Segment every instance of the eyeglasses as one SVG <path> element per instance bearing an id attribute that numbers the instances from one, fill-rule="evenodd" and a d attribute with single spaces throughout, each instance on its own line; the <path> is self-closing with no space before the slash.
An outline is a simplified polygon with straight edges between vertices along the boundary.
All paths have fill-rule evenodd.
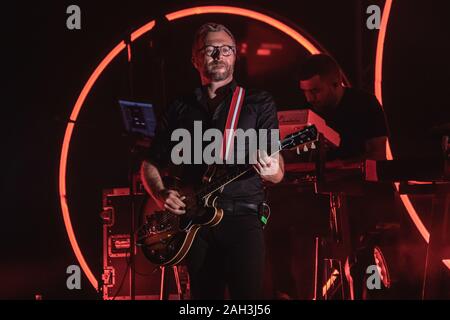
<path id="1" fill-rule="evenodd" d="M 222 56 L 229 56 L 234 53 L 236 53 L 236 49 L 235 46 L 226 45 L 218 46 L 217 46 L 208 45 L 198 50 L 200 51 L 204 51 L 205 54 L 210 57 L 217 54 L 218 50 Z"/>

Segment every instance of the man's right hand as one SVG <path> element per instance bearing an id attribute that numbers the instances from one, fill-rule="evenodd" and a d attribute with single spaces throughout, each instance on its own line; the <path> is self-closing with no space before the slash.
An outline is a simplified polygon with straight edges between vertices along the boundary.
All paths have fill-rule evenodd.
<path id="1" fill-rule="evenodd" d="M 164 203 L 164 207 L 169 211 L 175 214 L 181 215 L 186 213 L 185 209 L 186 205 L 183 201 L 186 197 L 185 196 L 181 196 L 178 191 L 169 189 L 164 189 L 159 192 L 158 193 L 158 198 Z"/>

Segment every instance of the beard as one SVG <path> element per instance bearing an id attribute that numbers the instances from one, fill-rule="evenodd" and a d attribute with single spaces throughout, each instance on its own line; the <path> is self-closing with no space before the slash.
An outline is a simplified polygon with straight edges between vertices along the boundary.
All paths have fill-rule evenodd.
<path id="1" fill-rule="evenodd" d="M 222 61 L 212 61 L 212 62 L 206 65 L 204 71 L 204 75 L 209 79 L 213 81 L 221 81 L 227 79 L 233 72 L 233 67 Z"/>

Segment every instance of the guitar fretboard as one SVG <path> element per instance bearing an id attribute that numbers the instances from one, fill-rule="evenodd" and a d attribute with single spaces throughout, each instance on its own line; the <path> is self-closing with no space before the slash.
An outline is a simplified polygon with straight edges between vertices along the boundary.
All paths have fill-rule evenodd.
<path id="1" fill-rule="evenodd" d="M 217 191 L 224 187 L 226 185 L 242 176 L 247 173 L 253 169 L 252 165 L 243 165 L 235 168 L 232 173 L 226 175 L 215 180 L 204 187 L 201 190 L 198 194 L 199 197 L 204 198 Z M 278 148 L 279 149 L 269 156 L 273 156 L 282 150 L 281 144 Z"/>
<path id="2" fill-rule="evenodd" d="M 253 169 L 253 165 L 243 165 L 237 167 L 233 172 L 217 179 L 203 187 L 200 191 L 195 194 L 200 198 L 204 199 L 213 193 L 219 190 L 229 183 L 237 179 L 248 172 Z M 276 151 L 269 156 L 273 156 L 283 150 L 305 145 L 317 139 L 317 131 L 315 126 L 310 126 L 302 130 L 285 138 L 284 140 L 280 141 Z"/>

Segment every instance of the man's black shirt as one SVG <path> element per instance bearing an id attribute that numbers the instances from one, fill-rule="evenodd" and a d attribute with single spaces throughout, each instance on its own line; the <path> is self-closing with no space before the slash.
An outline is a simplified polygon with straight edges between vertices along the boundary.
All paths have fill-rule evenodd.
<path id="1" fill-rule="evenodd" d="M 370 139 L 388 135 L 383 111 L 376 97 L 370 94 L 360 90 L 352 88 L 345 88 L 344 94 L 340 102 L 335 108 L 324 113 L 319 113 L 326 121 L 328 126 L 334 129 L 340 134 L 341 140 L 341 144 L 339 148 L 329 153 L 328 159 L 338 158 L 342 159 L 355 158 L 365 155 L 365 142 Z"/>
<path id="2" fill-rule="evenodd" d="M 171 161 L 172 148 L 180 142 L 171 140 L 171 134 L 175 129 L 182 128 L 191 133 L 193 146 L 194 141 L 194 121 L 202 121 L 202 132 L 210 128 L 215 128 L 223 132 L 228 114 L 233 93 L 237 85 L 235 81 L 216 90 L 216 95 L 215 99 L 210 99 L 205 88 L 198 88 L 192 93 L 177 99 L 169 105 L 159 121 L 156 131 L 156 135 L 149 152 L 148 160 L 154 164 L 161 170 L 167 168 L 174 174 L 181 178 L 185 184 L 195 186 L 199 185 L 206 168 L 206 164 L 184 164 L 176 166 Z M 246 90 L 237 128 L 245 130 L 250 129 L 268 129 L 269 135 L 271 129 L 278 129 L 278 123 L 275 103 L 271 95 L 264 91 Z M 221 199 L 228 200 L 242 200 L 247 202 L 258 203 L 264 199 L 263 185 L 261 179 L 253 169 L 250 173 L 226 185 L 221 194 Z M 194 148 L 191 147 L 191 157 L 194 157 Z M 248 152 L 248 143 L 246 139 L 246 151 Z M 210 142 L 203 142 L 204 147 Z M 227 166 L 229 172 L 233 168 Z M 202 138 L 195 136 L 197 140 Z"/>

